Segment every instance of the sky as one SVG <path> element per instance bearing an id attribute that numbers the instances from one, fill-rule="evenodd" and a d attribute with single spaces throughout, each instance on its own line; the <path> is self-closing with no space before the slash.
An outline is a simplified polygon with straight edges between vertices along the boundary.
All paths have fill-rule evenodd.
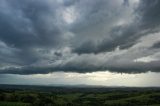
<path id="1" fill-rule="evenodd" d="M 13 0 L 0 0 L 0 84 L 59 84 L 72 85 L 83 84 L 94 85 L 117 86 L 160 86 L 159 78 L 160 72 L 160 0 Z"/>

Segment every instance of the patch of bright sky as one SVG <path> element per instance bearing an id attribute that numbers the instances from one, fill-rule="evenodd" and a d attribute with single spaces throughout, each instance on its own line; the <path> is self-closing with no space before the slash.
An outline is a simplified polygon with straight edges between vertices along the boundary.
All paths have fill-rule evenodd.
<path id="1" fill-rule="evenodd" d="M 3 75 L 3 77 L 0 77 L 1 83 L 14 84 L 36 84 L 45 85 L 56 84 L 75 85 L 80 84 L 95 85 L 114 86 L 160 86 L 160 81 L 159 83 L 160 77 L 160 73 L 156 73 L 152 72 L 136 74 L 130 74 L 112 73 L 107 71 L 103 72 L 99 71 L 100 72 L 84 73 L 76 73 L 68 72 L 70 73 L 62 72 L 56 72 L 48 74 L 44 74 L 28 75 Z"/>
<path id="2" fill-rule="evenodd" d="M 65 8 L 66 9 L 62 12 L 62 16 L 64 20 L 67 24 L 71 24 L 72 23 L 76 20 L 77 16 L 77 15 L 73 6 L 69 7 Z"/>
<path id="3" fill-rule="evenodd" d="M 158 60 L 158 59 L 147 56 L 148 57 L 144 57 L 134 60 L 136 62 L 145 62 L 146 63 Z"/>

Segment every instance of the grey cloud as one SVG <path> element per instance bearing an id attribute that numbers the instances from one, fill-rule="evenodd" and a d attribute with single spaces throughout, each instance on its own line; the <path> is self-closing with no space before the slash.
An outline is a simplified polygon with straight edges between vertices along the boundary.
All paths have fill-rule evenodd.
<path id="1" fill-rule="evenodd" d="M 124 3 L 122 3 L 126 6 L 129 6 L 129 0 L 124 0 Z"/>
<path id="2" fill-rule="evenodd" d="M 160 66 L 159 67 L 160 61 L 155 61 L 147 63 L 139 62 L 135 63 L 127 61 L 127 63 L 123 63 L 116 62 L 114 65 L 110 63 L 107 63 L 105 67 L 105 65 L 95 65 L 93 61 L 93 63 L 87 63 L 92 61 L 85 61 L 77 62 L 73 61 L 75 62 L 70 62 L 64 65 L 60 66 L 53 67 L 53 66 L 42 67 L 36 66 L 38 67 L 31 67 L 13 68 L 8 68 L 0 71 L 1 74 L 20 74 L 24 75 L 29 74 L 37 74 L 41 73 L 42 74 L 46 74 L 52 72 L 62 71 L 67 72 L 75 72 L 84 73 L 88 72 L 103 71 L 108 71 L 122 73 L 139 73 L 151 71 L 154 72 L 159 72 Z"/>
<path id="3" fill-rule="evenodd" d="M 98 25 L 92 26 L 92 25 L 88 28 L 91 28 L 97 26 L 96 28 L 100 30 L 101 32 L 97 33 L 92 33 L 90 34 L 89 35 L 94 34 L 100 38 L 95 38 L 97 39 L 101 38 L 102 40 L 101 39 L 98 43 L 93 40 L 88 40 L 81 44 L 76 48 L 72 51 L 80 54 L 87 53 L 92 53 L 92 52 L 96 53 L 113 50 L 118 46 L 122 49 L 128 48 L 134 45 L 139 38 L 146 35 L 147 33 L 151 33 L 159 31 L 159 12 L 160 14 L 159 10 L 160 4 L 158 0 L 153 1 L 145 0 L 141 0 L 140 2 L 131 14 L 134 17 L 127 17 L 129 18 L 133 18 L 132 22 L 126 24 L 114 26 L 112 28 L 111 25 L 110 26 L 108 29 L 111 27 L 111 29 L 109 32 L 105 32 L 106 35 L 104 37 L 101 35 L 103 30 L 102 31 L 103 27 L 106 27 L 107 23 L 104 23 L 109 20 L 110 22 L 110 19 L 103 20 L 102 22 L 106 25 L 101 28 L 98 27 Z M 125 5 L 128 4 L 128 6 L 131 1 L 125 0 L 124 3 Z M 106 10 L 104 9 L 100 11 L 102 11 L 109 12 L 113 10 Z M 120 15 L 116 16 L 114 16 L 114 12 L 112 15 L 115 17 L 121 18 Z M 118 10 L 120 11 L 114 11 L 115 13 L 117 12 L 121 12 L 123 9 Z M 129 7 L 125 8 L 127 7 L 123 7 L 125 11 L 125 9 L 129 9 Z M 95 28 L 91 30 L 93 30 L 97 31 Z M 88 33 L 89 32 L 85 33 L 83 34 L 88 34 Z M 90 49 L 85 49 L 88 47 Z M 105 17 L 104 13 L 103 16 L 104 17 Z M 87 35 L 83 35 L 86 36 L 88 36 Z"/>
<path id="4" fill-rule="evenodd" d="M 140 0 L 140 4 L 138 9 L 135 11 L 139 14 L 140 14 L 139 18 L 140 18 L 142 25 L 141 23 L 141 27 L 143 27 L 147 29 L 147 28 L 151 29 L 155 29 L 159 28 L 160 20 L 160 14 L 159 16 L 160 10 L 160 1 L 158 0 L 152 0 L 154 1 L 146 0 Z"/>
<path id="5" fill-rule="evenodd" d="M 58 24 L 58 18 L 56 15 L 56 11 L 58 4 L 59 3 L 47 1 L 38 0 L 34 1 L 30 0 L 18 1 L 2 0 L 0 6 L 1 10 L 0 11 L 0 21 L 1 25 L 0 29 L 1 33 L 0 34 L 0 38 L 3 42 L 9 46 L 13 46 L 13 47 L 21 50 L 17 54 L 17 58 L 19 58 L 23 61 L 24 66 L 25 64 L 30 64 L 38 60 L 39 56 L 38 58 L 36 51 L 35 53 L 35 49 L 40 48 L 52 48 L 58 46 L 56 45 L 61 46 L 59 45 L 64 43 L 60 41 L 64 38 L 62 38 L 63 28 L 60 28 Z M 50 4 L 53 3 L 53 5 Z"/>
<path id="6" fill-rule="evenodd" d="M 160 42 L 158 42 L 156 43 L 151 47 L 154 48 L 160 48 Z"/>
<path id="7" fill-rule="evenodd" d="M 137 39 L 143 35 L 145 34 L 141 34 L 137 33 L 141 31 L 137 28 L 137 25 L 133 25 L 135 26 L 120 26 L 113 28 L 112 29 L 110 33 L 107 33 L 110 35 L 110 39 L 106 38 L 103 38 L 103 39 L 100 43 L 96 44 L 94 42 L 90 41 L 91 42 L 86 42 L 81 45 L 77 48 L 76 48 L 72 51 L 79 53 L 79 54 L 86 53 L 97 53 L 109 51 L 113 51 L 115 48 L 119 46 L 122 49 L 126 49 L 132 46 L 134 45 L 132 44 L 135 44 Z"/>
<path id="8" fill-rule="evenodd" d="M 1 34 L 0 38 L 6 43 L 12 45 L 19 48 L 19 47 L 22 48 L 26 47 L 27 48 L 35 46 L 45 46 L 45 45 L 49 46 L 49 44 L 52 44 L 52 46 L 57 43 L 60 36 L 60 30 L 56 25 L 56 20 L 54 7 L 54 5 L 52 9 L 48 2 L 43 2 L 42 0 L 38 1 L 28 1 L 26 0 L 22 2 L 23 1 L 8 1 L 10 0 L 4 2 L 6 2 L 6 7 L 1 9 L 1 19 L 0 21 L 3 26 L 1 26 Z M 50 19 L 54 18 L 53 19 L 53 20 Z"/>
<path id="9" fill-rule="evenodd" d="M 13 1 L 7 0 L 1 0 L 0 3 L 0 64 L 0 73 L 23 74 L 29 74 L 48 73 L 56 71 L 63 71 L 88 72 L 104 70 L 108 70 L 112 72 L 119 72 L 134 73 L 150 71 L 158 71 L 160 67 L 158 66 L 159 62 L 159 57 L 157 61 L 151 58 L 160 50 L 150 48 L 157 47 L 159 40 L 157 38 L 159 35 L 159 20 L 160 4 L 159 0 L 143 0 L 139 1 L 127 0 L 88 0 L 84 1 L 74 0 L 25 0 L 21 1 L 17 0 Z M 146 58 L 151 56 L 147 63 L 142 57 Z M 134 61 L 137 59 L 142 59 L 139 63 Z"/>

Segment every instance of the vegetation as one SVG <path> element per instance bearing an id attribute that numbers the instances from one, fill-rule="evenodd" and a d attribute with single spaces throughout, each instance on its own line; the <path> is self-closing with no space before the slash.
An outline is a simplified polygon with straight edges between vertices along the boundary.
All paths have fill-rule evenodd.
<path id="1" fill-rule="evenodd" d="M 105 90 L 101 88 L 97 88 L 96 87 L 96 91 L 92 92 L 94 88 L 74 88 L 78 90 L 71 91 L 71 89 L 68 91 L 63 92 L 58 90 L 54 91 L 42 91 L 30 89 L 1 89 L 0 92 L 0 106 L 160 106 L 160 90 L 158 89 L 137 89 L 139 88 L 134 89 L 130 89 L 126 88 L 120 89 L 119 88 L 115 89 L 110 88 Z M 64 88 L 62 89 L 66 89 L 68 88 Z"/>

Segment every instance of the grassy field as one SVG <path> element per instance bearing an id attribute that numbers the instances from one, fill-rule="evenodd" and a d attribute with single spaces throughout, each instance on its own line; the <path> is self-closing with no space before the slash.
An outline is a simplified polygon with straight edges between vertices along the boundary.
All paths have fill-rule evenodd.
<path id="1" fill-rule="evenodd" d="M 119 88 L 114 89 L 112 88 L 107 88 L 105 91 L 105 88 L 70 88 L 72 89 L 64 88 L 62 87 L 59 92 L 56 87 L 56 90 L 47 90 L 47 91 L 32 89 L 6 89 L 0 90 L 0 106 L 160 106 L 160 90 L 158 89 L 151 89 L 153 88 L 148 89 L 144 88 L 143 89 L 135 88 L 137 89 L 132 88 L 132 89 L 127 88 L 123 88 L 119 89 Z"/>

